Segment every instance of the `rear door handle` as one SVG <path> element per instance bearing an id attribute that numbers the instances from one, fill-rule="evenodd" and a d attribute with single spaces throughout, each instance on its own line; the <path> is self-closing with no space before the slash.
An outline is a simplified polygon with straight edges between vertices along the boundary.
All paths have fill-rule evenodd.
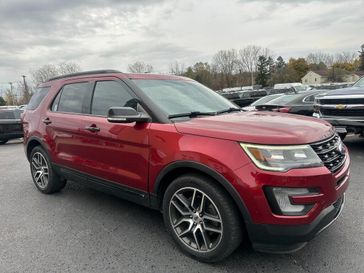
<path id="1" fill-rule="evenodd" d="M 47 125 L 51 124 L 52 122 L 48 117 L 43 119 L 42 118 L 42 122 Z"/>
<path id="2" fill-rule="evenodd" d="M 87 127 L 85 127 L 85 130 L 92 132 L 99 132 L 100 130 L 100 128 L 99 128 L 94 125 Z"/>

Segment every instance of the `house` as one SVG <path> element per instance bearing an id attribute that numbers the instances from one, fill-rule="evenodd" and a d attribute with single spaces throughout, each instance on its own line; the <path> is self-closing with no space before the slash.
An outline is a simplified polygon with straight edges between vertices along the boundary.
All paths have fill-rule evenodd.
<path id="1" fill-rule="evenodd" d="M 328 78 L 328 71 L 323 70 L 321 71 L 309 71 L 302 79 L 302 84 L 311 85 L 327 83 L 329 81 Z"/>
<path id="2" fill-rule="evenodd" d="M 353 72 L 348 74 L 344 76 L 344 81 L 347 82 L 355 82 L 360 79 L 360 78 L 364 76 L 364 72 L 363 71 L 359 71 L 357 72 Z"/>
<path id="3" fill-rule="evenodd" d="M 330 71 L 328 70 L 314 71 L 310 70 L 301 80 L 303 84 L 312 85 L 317 85 L 331 82 L 329 79 L 329 75 Z M 335 81 L 346 82 L 351 82 L 349 83 L 355 82 L 361 78 L 363 75 L 364 77 L 364 73 L 363 71 L 353 72 L 345 71 L 345 74 L 337 75 L 337 80 Z M 330 76 L 333 77 L 333 75 Z M 333 73 L 332 71 L 331 74 Z"/>

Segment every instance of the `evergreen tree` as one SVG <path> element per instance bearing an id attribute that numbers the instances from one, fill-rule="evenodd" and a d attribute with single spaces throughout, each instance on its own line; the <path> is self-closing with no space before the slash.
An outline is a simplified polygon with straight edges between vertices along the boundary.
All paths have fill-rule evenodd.
<path id="1" fill-rule="evenodd" d="M 5 106 L 6 104 L 6 102 L 2 96 L 0 96 L 0 106 Z"/>
<path id="2" fill-rule="evenodd" d="M 284 60 L 281 56 L 279 56 L 276 61 L 275 68 L 276 66 L 276 71 L 282 72 L 280 71 L 282 71 L 286 68 L 286 64 Z"/>
<path id="3" fill-rule="evenodd" d="M 262 85 L 263 87 L 267 86 L 269 78 L 270 78 L 270 64 L 274 62 L 272 60 L 270 57 L 268 58 L 264 56 L 259 56 L 257 64 L 257 72 L 256 83 Z"/>

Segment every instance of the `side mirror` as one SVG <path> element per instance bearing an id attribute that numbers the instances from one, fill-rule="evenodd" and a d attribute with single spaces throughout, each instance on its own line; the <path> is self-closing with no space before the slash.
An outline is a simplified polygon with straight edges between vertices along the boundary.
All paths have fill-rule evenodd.
<path id="1" fill-rule="evenodd" d="M 113 107 L 109 109 L 108 113 L 107 120 L 112 123 L 130 123 L 134 122 L 141 123 L 150 122 L 151 118 L 147 115 L 146 114 L 137 112 L 134 108 L 128 107 Z"/>

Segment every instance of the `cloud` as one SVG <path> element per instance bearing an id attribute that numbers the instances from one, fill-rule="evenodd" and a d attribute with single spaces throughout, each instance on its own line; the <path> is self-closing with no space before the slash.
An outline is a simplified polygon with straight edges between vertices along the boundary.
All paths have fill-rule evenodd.
<path id="1" fill-rule="evenodd" d="M 241 48 L 249 44 L 256 44 L 270 48 L 278 54 L 285 56 L 303 56 L 311 51 L 319 50 L 332 52 L 346 50 L 355 50 L 364 42 L 360 36 L 364 22 L 363 0 L 340 1 L 336 0 L 262 0 L 205 0 L 201 1 L 187 0 L 81 0 L 70 1 L 48 0 L 29 1 L 25 0 L 2 0 L 0 4 L 0 82 L 16 81 L 22 74 L 29 74 L 29 70 L 34 69 L 48 63 L 55 63 L 71 61 L 79 64 L 85 69 L 115 68 L 125 71 L 128 64 L 138 60 L 150 63 L 159 71 L 168 71 L 169 64 L 177 60 L 189 66 L 198 61 L 210 61 L 214 53 L 221 49 L 232 48 Z"/>

